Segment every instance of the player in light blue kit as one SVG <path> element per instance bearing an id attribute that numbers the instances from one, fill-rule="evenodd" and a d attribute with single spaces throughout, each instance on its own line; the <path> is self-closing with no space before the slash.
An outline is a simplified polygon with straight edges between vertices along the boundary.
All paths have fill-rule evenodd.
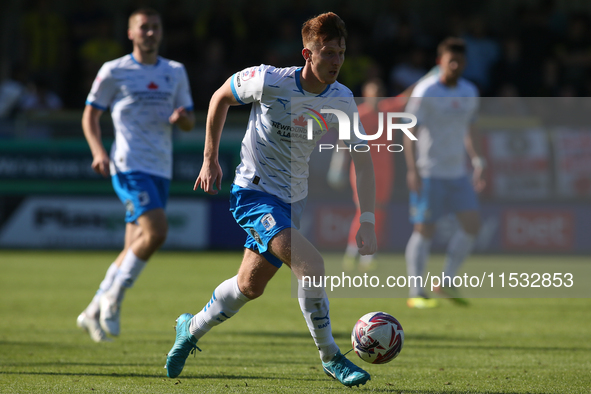
<path id="1" fill-rule="evenodd" d="M 335 13 L 325 13 L 307 21 L 302 28 L 304 67 L 277 68 L 266 65 L 248 68 L 233 75 L 212 97 L 207 118 L 204 163 L 195 185 L 210 194 L 217 194 L 221 184 L 222 172 L 218 162 L 218 150 L 223 127 L 229 106 L 252 103 L 250 118 L 242 144 L 240 164 L 237 168 L 231 192 L 231 210 L 237 222 L 247 233 L 244 257 L 237 275 L 220 284 L 214 291 L 210 302 L 196 315 L 185 313 L 177 319 L 175 342 L 167 357 L 167 373 L 172 379 L 180 374 L 190 352 L 196 349 L 196 344 L 210 329 L 232 317 L 248 302 L 262 295 L 266 285 L 283 263 L 290 267 L 300 282 L 299 303 L 311 334 L 319 351 L 325 373 L 347 386 L 365 384 L 371 376 L 342 355 L 332 336 L 329 313 L 329 305 L 324 288 L 316 288 L 302 281 L 303 276 L 319 277 L 324 274 L 324 262 L 318 251 L 298 230 L 300 217 L 307 198 L 308 160 L 323 132 L 314 133 L 314 140 L 307 140 L 306 127 L 299 127 L 302 118 L 294 100 L 308 98 L 317 111 L 330 107 L 352 115 L 357 109 L 350 90 L 335 80 L 344 61 L 346 30 L 343 22 Z M 370 153 L 352 153 L 357 175 L 362 224 L 357 236 L 361 255 L 373 254 L 377 248 L 374 227 L 375 183 Z M 337 119 L 327 115 L 327 128 L 338 127 Z M 365 142 L 353 136 L 347 143 L 355 144 Z"/>
<path id="2" fill-rule="evenodd" d="M 414 230 L 406 248 L 407 272 L 409 276 L 423 276 L 428 257 L 436 220 L 448 213 L 455 213 L 461 226 L 449 242 L 443 275 L 453 277 L 464 260 L 471 251 L 480 226 L 479 206 L 476 194 L 485 187 L 484 175 L 485 161 L 481 156 L 477 140 L 477 131 L 473 125 L 478 107 L 478 91 L 474 85 L 461 77 L 465 64 L 465 44 L 462 39 L 448 38 L 438 46 L 440 72 L 427 77 L 419 82 L 412 92 L 406 111 L 415 114 L 418 122 L 414 129 L 417 140 L 404 139 L 404 149 L 408 171 L 407 180 L 410 193 L 411 220 L 414 224 Z M 415 308 L 429 308 L 437 306 L 437 300 L 428 297 L 422 288 L 414 286 L 410 288 L 408 306 Z M 460 304 L 467 304 L 466 300 L 460 298 L 456 289 L 446 280 L 445 285 L 437 289 L 440 293 Z M 471 181 L 467 174 L 465 163 L 467 150 L 474 168 Z"/>
<path id="3" fill-rule="evenodd" d="M 120 306 L 126 289 L 131 288 L 152 254 L 165 242 L 168 227 L 165 212 L 172 170 L 172 130 L 174 125 L 185 131 L 192 130 L 194 123 L 193 106 L 187 74 L 182 64 L 158 56 L 158 50 L 162 37 L 162 27 L 160 15 L 152 9 L 143 8 L 134 12 L 129 18 L 128 37 L 133 43 L 133 52 L 121 58 L 105 63 L 98 73 L 88 97 L 82 121 L 83 130 L 93 156 L 92 169 L 106 178 L 110 173 L 115 192 L 126 207 L 126 224 L 124 248 L 108 269 L 106 275 L 90 304 L 78 317 L 77 324 L 88 332 L 93 340 L 98 342 L 110 340 L 104 332 L 117 337 L 120 331 Z M 99 118 L 110 107 L 115 129 L 115 139 L 109 156 L 102 145 Z"/>

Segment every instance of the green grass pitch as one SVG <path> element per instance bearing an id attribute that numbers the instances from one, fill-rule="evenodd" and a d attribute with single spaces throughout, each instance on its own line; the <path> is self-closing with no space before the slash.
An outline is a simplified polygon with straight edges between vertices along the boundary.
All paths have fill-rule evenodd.
<path id="1" fill-rule="evenodd" d="M 470 308 L 460 308 L 446 302 L 435 310 L 410 310 L 403 299 L 331 299 L 331 317 L 335 338 L 343 351 L 350 349 L 350 332 L 357 318 L 370 311 L 384 310 L 396 316 L 404 327 L 406 337 L 404 347 L 398 358 L 386 365 L 365 364 L 351 352 L 348 357 L 372 373 L 372 380 L 359 388 L 347 389 L 323 374 L 315 348 L 295 299 L 290 297 L 290 271 L 283 267 L 269 285 L 264 296 L 247 305 L 227 323 L 215 328 L 198 343 L 203 352 L 189 358 L 181 377 L 168 380 L 164 367 L 166 355 L 174 340 L 174 320 L 182 312 L 195 313 L 207 302 L 218 283 L 236 273 L 241 253 L 192 253 L 160 252 L 154 257 L 133 289 L 128 292 L 122 310 L 122 335 L 112 343 L 97 344 L 75 326 L 76 317 L 90 300 L 115 252 L 0 251 L 0 393 L 307 393 L 366 392 L 389 393 L 591 393 L 591 299 L 473 299 Z M 379 261 L 394 260 L 403 265 L 402 255 L 381 255 Z M 487 257 L 507 261 L 510 256 Z"/>

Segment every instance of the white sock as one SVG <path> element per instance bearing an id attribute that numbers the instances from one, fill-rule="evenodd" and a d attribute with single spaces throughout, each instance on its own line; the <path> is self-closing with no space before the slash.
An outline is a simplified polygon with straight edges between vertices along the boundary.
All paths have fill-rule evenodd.
<path id="1" fill-rule="evenodd" d="M 211 328 L 220 324 L 233 316 L 250 300 L 240 291 L 237 280 L 237 275 L 220 284 L 214 291 L 211 299 L 204 308 L 191 319 L 189 330 L 196 339 L 199 339 L 207 333 Z"/>
<path id="2" fill-rule="evenodd" d="M 298 282 L 299 290 L 298 294 L 300 307 L 305 319 L 310 332 L 319 351 L 322 362 L 330 362 L 340 349 L 336 344 L 332 335 L 329 313 L 329 302 L 323 287 L 319 288 L 311 287 L 309 283 L 304 287 L 299 279 Z"/>
<path id="3" fill-rule="evenodd" d="M 407 244 L 405 254 L 407 266 L 407 276 L 423 276 L 430 250 L 431 243 L 431 239 L 424 237 L 420 233 L 415 231 L 412 234 Z M 409 297 L 413 298 L 418 297 L 424 294 L 423 289 L 417 286 L 411 286 L 410 283 L 414 284 L 414 280 L 409 283 Z"/>
<path id="4" fill-rule="evenodd" d="M 373 261 L 375 257 L 375 255 L 362 255 L 364 256 L 360 256 L 359 261 L 361 267 L 366 267 L 370 265 Z"/>
<path id="5" fill-rule="evenodd" d="M 347 244 L 346 251 L 345 250 L 346 255 L 350 256 L 351 257 L 357 257 L 359 249 L 357 245 L 355 244 Z"/>
<path id="6" fill-rule="evenodd" d="M 460 228 L 456 232 L 452 237 L 448 245 L 443 275 L 453 278 L 457 273 L 459 268 L 465 259 L 471 252 L 475 243 L 475 236 L 467 234 L 464 230 Z"/>
<path id="7" fill-rule="evenodd" d="M 86 315 L 90 317 L 94 317 L 98 319 L 99 315 L 99 300 L 101 295 L 110 288 L 118 271 L 119 267 L 113 262 L 109 267 L 103 280 L 100 284 L 99 287 L 92 300 L 85 310 Z"/>
<path id="8" fill-rule="evenodd" d="M 121 302 L 125 294 L 125 290 L 131 288 L 142 271 L 146 267 L 147 262 L 138 258 L 133 252 L 131 248 L 129 248 L 114 279 L 112 286 L 107 292 L 108 296 L 120 302 Z"/>

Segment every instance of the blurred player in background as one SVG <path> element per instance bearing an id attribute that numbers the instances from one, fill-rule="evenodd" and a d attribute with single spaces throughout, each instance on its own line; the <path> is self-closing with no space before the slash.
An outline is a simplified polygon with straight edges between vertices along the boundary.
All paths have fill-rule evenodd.
<path id="1" fill-rule="evenodd" d="M 182 64 L 157 56 L 162 37 L 161 16 L 154 9 L 143 8 L 132 13 L 129 18 L 128 37 L 133 43 L 133 52 L 118 59 L 105 63 L 99 71 L 87 100 L 82 122 L 83 130 L 93 156 L 92 169 L 106 178 L 110 174 L 115 192 L 126 207 L 126 224 L 124 248 L 108 269 L 105 277 L 90 304 L 78 317 L 77 324 L 88 332 L 93 340 L 98 342 L 109 340 L 105 333 L 116 336 L 120 333 L 120 308 L 126 289 L 131 288 L 151 256 L 166 240 L 168 226 L 165 211 L 172 174 L 172 130 L 174 125 L 187 132 L 194 127 L 193 104 L 187 74 Z M 110 107 L 115 128 L 115 139 L 109 156 L 102 144 L 99 117 Z"/>
<path id="2" fill-rule="evenodd" d="M 453 279 L 466 257 L 470 254 L 480 227 L 479 206 L 476 193 L 482 191 L 485 186 L 484 171 L 486 163 L 480 152 L 479 142 L 474 124 L 478 108 L 478 91 L 474 85 L 461 77 L 465 64 L 465 44 L 463 40 L 449 37 L 438 46 L 438 61 L 441 73 L 432 75 L 419 82 L 412 92 L 406 111 L 416 115 L 418 122 L 413 131 L 419 140 L 404 139 L 404 149 L 407 166 L 407 183 L 410 190 L 410 214 L 414 228 L 406 248 L 407 272 L 409 276 L 420 276 L 424 273 L 437 220 L 447 213 L 455 213 L 461 226 L 449 241 L 443 274 Z M 437 300 L 428 297 L 423 288 L 415 286 L 410 288 L 408 306 L 416 308 L 429 308 L 437 306 Z M 447 279 L 438 291 L 444 296 L 460 304 L 468 304 Z M 465 151 L 469 153 L 474 169 L 471 182 L 466 172 Z"/>
<path id="3" fill-rule="evenodd" d="M 262 295 L 267 284 L 283 263 L 291 268 L 299 282 L 299 303 L 306 322 L 320 354 L 324 372 L 346 386 L 365 384 L 371 376 L 343 356 L 333 338 L 329 314 L 329 303 L 323 287 L 318 288 L 301 280 L 305 276 L 318 278 L 324 274 L 324 261 L 318 251 L 298 230 L 300 218 L 307 198 L 308 160 L 318 141 L 327 130 L 314 136 L 313 140 L 307 140 L 305 127 L 293 127 L 292 111 L 298 113 L 302 109 L 294 108 L 290 97 L 308 98 L 328 104 L 350 115 L 357 110 L 351 91 L 336 80 L 344 60 L 346 31 L 343 21 L 334 13 L 325 13 L 307 21 L 302 28 L 304 67 L 277 68 L 265 65 L 248 68 L 233 75 L 216 91 L 211 100 L 207 118 L 204 163 L 195 185 L 210 194 L 217 194 L 221 184 L 222 173 L 218 160 L 219 143 L 228 108 L 233 105 L 253 103 L 247 130 L 242 143 L 241 158 L 231 191 L 231 210 L 237 222 L 247 233 L 244 257 L 237 275 L 225 281 L 214 290 L 211 300 L 196 316 L 186 313 L 177 318 L 175 343 L 168 354 L 166 366 L 168 377 L 175 378 L 180 374 L 191 351 L 197 348 L 196 344 L 210 329 L 232 317 L 248 302 Z M 373 254 L 376 249 L 374 222 L 375 185 L 371 155 L 351 150 L 351 154 L 357 171 L 361 224 L 357 237 L 360 254 Z M 338 126 L 336 117 L 332 121 L 328 117 L 328 128 Z M 348 143 L 355 144 L 364 142 L 355 136 Z"/>
<path id="4" fill-rule="evenodd" d="M 354 269 L 359 258 L 359 268 L 363 271 L 370 271 L 373 267 L 373 260 L 375 255 L 360 256 L 356 240 L 356 235 L 359 230 L 361 210 L 357 196 L 357 183 L 355 167 L 353 163 L 349 163 L 348 156 L 343 148 L 338 150 L 334 149 L 329 170 L 327 175 L 329 184 L 337 190 L 343 188 L 348 176 L 353 193 L 353 199 L 356 206 L 356 213 L 352 221 L 349 233 L 348 242 L 343 262 L 343 268 L 348 271 Z M 375 222 L 375 229 L 377 237 L 378 245 L 384 245 L 387 221 L 386 216 L 394 182 L 394 153 L 388 151 L 385 147 L 391 144 L 387 139 L 387 133 L 383 132 L 379 139 L 372 142 L 374 144 L 382 144 L 381 149 L 371 149 L 372 162 L 375 170 L 376 193 Z M 364 83 L 362 87 L 362 94 L 365 99 L 358 107 L 360 121 L 366 131 L 371 134 L 375 133 L 378 129 L 379 113 L 384 117 L 387 112 L 402 112 L 407 102 L 406 97 L 397 97 L 386 99 L 381 99 L 385 94 L 385 87 L 381 79 L 375 78 Z"/>

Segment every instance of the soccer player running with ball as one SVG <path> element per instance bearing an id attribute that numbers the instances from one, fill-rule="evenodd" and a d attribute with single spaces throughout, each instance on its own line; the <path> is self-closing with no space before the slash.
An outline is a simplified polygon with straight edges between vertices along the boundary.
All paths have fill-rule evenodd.
<path id="1" fill-rule="evenodd" d="M 165 241 L 168 228 L 165 212 L 172 172 L 172 130 L 174 125 L 187 132 L 194 127 L 193 104 L 186 72 L 183 64 L 157 56 L 162 37 L 162 25 L 160 16 L 154 9 L 142 8 L 132 13 L 129 18 L 128 37 L 134 43 L 132 53 L 104 64 L 99 71 L 87 99 L 82 121 L 83 130 L 93 156 L 92 169 L 106 178 L 110 175 L 115 192 L 126 207 L 126 223 L 124 247 L 115 261 L 111 264 L 92 301 L 77 319 L 78 326 L 86 330 L 95 342 L 110 341 L 106 334 L 117 336 L 120 331 L 120 308 L 126 289 L 131 288 L 152 255 Z M 109 157 L 102 144 L 99 118 L 109 107 L 114 122 L 115 138 Z"/>
<path id="2" fill-rule="evenodd" d="M 406 248 L 407 272 L 409 276 L 423 276 L 429 254 L 436 221 L 446 214 L 454 212 L 461 226 L 449 241 L 443 275 L 453 279 L 464 260 L 470 254 L 480 227 L 479 205 L 476 194 L 485 188 L 484 171 L 486 162 L 481 156 L 477 139 L 477 131 L 474 125 L 479 102 L 477 87 L 461 77 L 465 64 L 465 42 L 457 38 L 448 38 L 438 46 L 439 72 L 421 80 L 413 90 L 406 111 L 415 115 L 419 124 L 413 129 L 418 141 L 404 139 L 404 149 L 407 166 L 407 183 L 410 190 L 410 215 L 414 228 Z M 427 296 L 422 287 L 412 286 L 409 292 L 408 306 L 414 308 L 431 308 L 437 306 L 437 301 Z M 467 304 L 447 278 L 438 290 L 442 295 L 460 304 Z M 474 169 L 471 181 L 466 171 L 465 156 L 466 150 L 470 156 Z"/>
<path id="3" fill-rule="evenodd" d="M 234 316 L 246 303 L 262 295 L 267 284 L 282 265 L 287 264 L 299 281 L 298 295 L 300 307 L 319 352 L 324 372 L 346 386 L 365 384 L 371 376 L 343 356 L 332 335 L 329 313 L 329 302 L 323 289 L 301 279 L 305 276 L 317 277 L 324 275 L 324 262 L 319 252 L 297 229 L 307 196 L 308 160 L 322 134 L 315 131 L 313 140 L 307 140 L 305 127 L 291 127 L 297 111 L 291 99 L 310 99 L 352 115 L 357 109 L 350 90 L 336 81 L 344 60 L 346 32 L 344 22 L 335 14 L 329 12 L 308 20 L 302 27 L 304 67 L 278 68 L 264 65 L 248 68 L 231 76 L 212 96 L 207 117 L 204 162 L 194 187 L 215 195 L 221 186 L 222 173 L 218 160 L 218 150 L 223 127 L 229 106 L 253 103 L 241 151 L 241 162 L 237 168 L 231 191 L 231 211 L 237 222 L 247 233 L 244 256 L 237 275 L 220 284 L 205 307 L 195 315 L 184 313 L 177 320 L 175 342 L 167 357 L 167 375 L 172 378 L 179 376 L 191 351 L 197 348 L 196 344 L 209 330 Z M 357 153 L 352 150 L 351 154 L 356 168 L 362 221 L 357 237 L 361 255 L 372 254 L 377 250 L 374 224 L 375 184 L 370 153 Z M 327 117 L 328 128 L 337 126 L 336 118 Z M 364 141 L 353 136 L 347 143 L 356 144 Z M 319 112 L 323 106 L 314 108 Z"/>

